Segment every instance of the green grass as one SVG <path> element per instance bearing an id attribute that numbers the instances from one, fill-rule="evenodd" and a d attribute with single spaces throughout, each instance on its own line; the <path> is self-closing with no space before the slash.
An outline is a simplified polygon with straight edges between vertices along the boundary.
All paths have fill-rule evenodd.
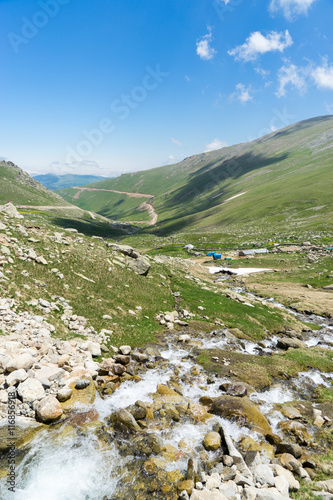
<path id="1" fill-rule="evenodd" d="M 129 174 L 92 184 L 96 188 L 116 189 L 122 191 L 147 193 L 155 196 L 154 206 L 159 216 L 158 225 L 145 231 L 160 236 L 166 236 L 183 231 L 189 233 L 193 230 L 207 234 L 218 230 L 251 231 L 252 226 L 262 234 L 271 234 L 275 231 L 287 231 L 291 234 L 299 229 L 326 233 L 332 229 L 333 200 L 330 194 L 333 190 L 332 165 L 332 157 L 330 148 L 324 149 L 320 143 L 325 136 L 326 131 L 332 129 L 333 117 L 320 117 L 296 124 L 247 144 L 236 145 L 219 150 L 190 157 L 177 164 Z M 96 192 L 89 202 L 94 207 L 100 194 Z M 226 201 L 231 197 L 246 192 L 246 194 L 232 200 Z M 127 213 L 126 217 L 133 217 L 133 213 Z"/>
<path id="2" fill-rule="evenodd" d="M 210 372 L 217 373 L 222 376 L 228 376 L 231 370 L 241 380 L 250 384 L 257 390 L 262 390 L 269 387 L 274 380 L 281 379 L 288 379 L 295 376 L 301 371 L 306 371 L 310 369 L 317 369 L 324 372 L 330 372 L 332 369 L 332 351 L 322 349 L 313 348 L 305 350 L 288 350 L 287 353 L 280 353 L 269 356 L 260 356 L 231 352 L 227 350 L 213 349 L 205 350 L 199 354 L 196 360 L 199 364 L 203 365 L 206 370 Z M 231 363 L 226 367 L 223 361 L 216 361 L 211 359 L 216 356 L 220 360 L 226 359 Z"/>
<path id="3" fill-rule="evenodd" d="M 285 315 L 278 311 L 274 311 L 262 305 L 255 305 L 251 307 L 233 300 L 222 294 L 218 288 L 212 287 L 211 283 L 202 283 L 203 286 L 209 286 L 213 289 L 209 290 L 203 289 L 201 285 L 184 278 L 179 272 L 171 277 L 171 287 L 173 291 L 181 292 L 181 307 L 189 310 L 200 318 L 204 316 L 209 318 L 203 321 L 210 323 L 214 323 L 215 318 L 219 319 L 229 328 L 237 328 L 243 332 L 243 338 L 250 340 L 260 340 L 275 332 L 280 331 L 284 324 L 294 322 L 293 318 L 286 319 Z M 197 309 L 200 305 L 204 310 Z"/>
<path id="4" fill-rule="evenodd" d="M 74 197 L 79 191 L 71 187 L 66 189 L 59 190 L 56 192 L 67 201 L 85 210 L 93 211 L 113 220 L 126 221 L 149 221 L 150 219 L 148 212 L 146 211 L 139 210 L 139 206 L 144 202 L 147 201 L 147 198 L 135 198 L 122 194 L 103 191 L 81 191 L 78 199 Z"/>
<path id="5" fill-rule="evenodd" d="M 0 164 L 0 204 L 4 204 L 9 201 L 16 205 L 60 205 L 66 205 L 66 202 L 33 179 L 30 176 L 14 165 L 10 165 L 7 163 L 2 161 Z"/>

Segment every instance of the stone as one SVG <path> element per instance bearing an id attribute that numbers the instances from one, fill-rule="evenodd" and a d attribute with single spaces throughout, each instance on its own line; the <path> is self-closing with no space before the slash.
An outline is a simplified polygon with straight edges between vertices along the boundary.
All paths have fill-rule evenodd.
<path id="1" fill-rule="evenodd" d="M 37 403 L 36 408 L 36 415 L 41 422 L 46 423 L 50 423 L 55 421 L 59 419 L 63 412 L 62 408 L 59 401 L 53 396 L 47 396 Z"/>
<path id="2" fill-rule="evenodd" d="M 293 455 L 294 457 L 298 459 L 302 454 L 302 447 L 296 444 L 284 442 L 282 442 L 277 445 L 276 453 L 279 454 L 283 454 L 285 453 Z"/>
<path id="3" fill-rule="evenodd" d="M 277 476 L 274 478 L 275 482 L 275 488 L 280 492 L 282 496 L 287 497 L 289 497 L 289 483 L 287 479 L 283 476 Z"/>
<path id="4" fill-rule="evenodd" d="M 85 343 L 87 350 L 90 352 L 93 357 L 101 356 L 101 351 L 100 344 L 96 342 L 89 341 Z"/>
<path id="5" fill-rule="evenodd" d="M 118 363 L 125 366 L 129 364 L 130 362 L 130 358 L 131 357 L 120 354 L 117 354 L 119 355 L 115 355 L 114 359 L 116 364 L 117 363 Z"/>
<path id="6" fill-rule="evenodd" d="M 253 476 L 254 480 L 255 483 L 259 483 L 260 485 L 270 487 L 274 487 L 275 485 L 275 481 L 273 473 L 269 466 L 265 464 L 261 464 L 256 466 L 253 472 Z"/>
<path id="7" fill-rule="evenodd" d="M 316 482 L 315 485 L 315 487 L 321 489 L 326 492 L 333 494 L 333 479 L 328 479 L 328 480 Z"/>
<path id="8" fill-rule="evenodd" d="M 23 369 L 19 369 L 12 372 L 7 376 L 6 381 L 7 384 L 10 388 L 10 386 L 14 386 L 21 382 L 25 381 L 28 377 L 28 376 L 27 372 Z"/>
<path id="9" fill-rule="evenodd" d="M 283 406 L 280 410 L 280 411 L 283 415 L 289 419 L 301 419 L 302 417 L 302 416 L 299 410 L 293 407 L 285 406 Z"/>
<path id="10" fill-rule="evenodd" d="M 156 400 L 160 400 L 164 402 L 165 403 L 177 403 L 182 402 L 183 398 L 176 391 L 165 385 L 161 384 L 157 386 L 157 391 L 153 395 L 153 399 Z"/>
<path id="11" fill-rule="evenodd" d="M 221 390 L 225 391 L 227 395 L 232 396 L 238 397 L 242 397 L 246 396 L 248 391 L 246 385 L 242 383 L 224 383 L 218 388 Z"/>
<path id="12" fill-rule="evenodd" d="M 273 432 L 265 416 L 260 411 L 255 404 L 246 397 L 242 398 L 229 396 L 222 396 L 215 399 L 209 411 L 222 417 L 234 420 L 240 425 L 248 425 L 250 428 L 255 427 L 259 428 L 266 432 Z"/>
<path id="13" fill-rule="evenodd" d="M 223 465 L 227 467 L 231 467 L 233 465 L 234 461 L 232 457 L 228 455 L 223 455 L 222 460 Z"/>
<path id="14" fill-rule="evenodd" d="M 219 487 L 221 484 L 221 476 L 217 472 L 213 472 L 210 476 L 207 477 L 206 484 L 206 488 L 210 490 L 219 488 Z"/>
<path id="15" fill-rule="evenodd" d="M 191 458 L 188 460 L 187 471 L 187 479 L 190 479 L 195 480 L 195 479 L 198 475 L 198 464 L 196 460 L 196 459 Z"/>
<path id="16" fill-rule="evenodd" d="M 200 490 L 202 491 L 197 490 L 193 490 L 190 500 L 226 500 L 226 497 L 218 490 L 211 490 L 213 491 L 207 490 Z"/>
<path id="17" fill-rule="evenodd" d="M 78 380 L 77 381 L 75 385 L 75 389 L 80 390 L 85 389 L 90 385 L 91 381 L 92 380 L 87 378 L 83 378 Z"/>
<path id="18" fill-rule="evenodd" d="M 128 356 L 131 352 L 131 347 L 127 345 L 124 345 L 119 347 L 119 350 L 122 355 Z"/>
<path id="19" fill-rule="evenodd" d="M 64 402 L 70 399 L 72 395 L 73 390 L 69 387 L 65 387 L 61 389 L 60 389 L 57 394 L 57 398 L 60 402 Z"/>
<path id="20" fill-rule="evenodd" d="M 57 367 L 59 366 L 43 366 L 42 368 L 35 371 L 35 377 L 39 379 L 39 380 L 46 379 L 47 379 L 52 382 L 59 378 L 60 378 L 66 373 L 64 369 Z"/>
<path id="21" fill-rule="evenodd" d="M 34 401 L 42 399 L 45 395 L 45 391 L 42 384 L 38 379 L 34 378 L 27 378 L 24 382 L 20 383 L 18 387 L 18 394 L 24 403 L 30 403 Z"/>
<path id="22" fill-rule="evenodd" d="M 2 212 L 4 212 L 12 218 L 22 219 L 25 217 L 19 213 L 14 205 L 10 202 L 0 208 Z"/>
<path id="23" fill-rule="evenodd" d="M 99 366 L 99 370 L 98 370 L 101 375 L 105 374 L 106 375 L 110 373 L 108 372 L 112 372 L 113 367 L 115 363 L 113 358 L 103 358 Z"/>
<path id="24" fill-rule="evenodd" d="M 221 447 L 221 437 L 219 433 L 212 431 L 205 435 L 203 443 L 204 446 L 207 451 L 214 451 Z"/>
<path id="25" fill-rule="evenodd" d="M 12 357 L 6 354 L 0 354 L 0 374 L 5 373 L 7 370 L 8 372 L 7 368 L 8 364 L 10 364 L 12 360 Z"/>
<path id="26" fill-rule="evenodd" d="M 192 480 L 183 480 L 185 481 L 181 481 L 178 485 L 178 491 L 182 492 L 185 491 L 189 495 L 191 494 L 194 488 L 194 481 Z"/>
<path id="27" fill-rule="evenodd" d="M 241 495 L 242 500 L 255 500 L 256 498 L 257 491 L 256 488 L 247 486 L 248 487 L 244 487 L 244 488 Z"/>
<path id="28" fill-rule="evenodd" d="M 288 350 L 290 348 L 295 348 L 293 349 L 302 348 L 306 348 L 306 344 L 300 340 L 293 338 L 286 337 L 282 337 L 278 339 L 277 343 L 277 347 L 284 350 Z"/>
<path id="29" fill-rule="evenodd" d="M 280 465 L 276 464 L 274 464 L 270 465 L 271 470 L 272 469 L 274 476 L 282 476 L 288 481 L 289 485 L 289 490 L 292 491 L 298 491 L 300 487 L 300 483 L 295 479 L 293 474 L 291 472 Z"/>
<path id="30" fill-rule="evenodd" d="M 122 424 L 131 430 L 140 431 L 141 429 L 132 415 L 128 411 L 124 409 L 120 409 L 115 412 L 111 415 L 110 419 L 112 423 L 118 422 Z"/>
<path id="31" fill-rule="evenodd" d="M 125 371 L 126 373 L 126 367 L 118 363 L 114 363 L 116 364 L 113 364 L 112 369 L 113 374 L 118 375 L 122 375 Z"/>
<path id="32" fill-rule="evenodd" d="M 219 486 L 219 490 L 225 497 L 230 498 L 234 498 L 238 493 L 238 488 L 235 482 L 231 480 L 227 481 L 228 482 L 223 483 Z"/>
<path id="33" fill-rule="evenodd" d="M 24 445 L 32 440 L 38 431 L 44 429 L 44 425 L 33 420 L 22 417 L 16 417 L 15 422 L 15 448 L 20 449 L 22 445 Z M 11 446 L 11 442 L 8 438 L 10 435 L 10 431 L 8 427 L 8 423 L 7 419 L 3 419 L 0 423 L 0 451 L 7 451 Z"/>
<path id="34" fill-rule="evenodd" d="M 31 355 L 27 353 L 24 353 L 17 356 L 7 363 L 7 371 L 12 372 L 20 369 L 29 370 L 33 365 L 35 361 L 35 360 Z"/>
<path id="35" fill-rule="evenodd" d="M 258 489 L 257 492 L 256 496 L 256 500 L 283 500 L 286 498 L 290 498 L 288 497 L 283 497 L 280 493 L 276 488 L 265 488 L 261 489 Z"/>
<path id="36" fill-rule="evenodd" d="M 128 263 L 128 266 L 135 272 L 140 275 L 146 276 L 148 273 L 151 267 L 149 262 L 146 258 L 142 257 L 139 257 L 138 259 L 132 260 Z"/>
<path id="37" fill-rule="evenodd" d="M 46 265 L 48 264 L 46 260 L 43 256 L 40 256 L 36 258 L 35 261 L 39 264 Z"/>
<path id="38" fill-rule="evenodd" d="M 259 451 L 255 451 L 249 450 L 251 451 L 247 451 L 245 457 L 245 462 L 249 469 L 254 469 L 258 466 L 262 464 L 262 462 Z"/>
<path id="39" fill-rule="evenodd" d="M 288 434 L 290 433 L 296 436 L 297 440 L 301 445 L 305 446 L 309 446 L 313 443 L 313 438 L 307 430 L 306 426 L 301 423 L 301 422 L 293 420 L 294 421 L 288 420 L 279 422 L 278 427 Z"/>

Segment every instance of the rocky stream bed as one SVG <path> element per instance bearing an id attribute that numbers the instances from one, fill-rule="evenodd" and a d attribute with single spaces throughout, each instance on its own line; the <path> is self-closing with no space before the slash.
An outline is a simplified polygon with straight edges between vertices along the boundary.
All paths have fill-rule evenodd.
<path id="1" fill-rule="evenodd" d="M 207 334 L 185 328 L 177 331 L 170 329 L 163 339 L 163 345 L 132 350 L 129 345 L 114 349 L 114 355 L 96 362 L 106 335 L 92 335 L 83 340 L 62 341 L 51 337 L 53 328 L 41 317 L 17 312 L 14 300 L 2 299 L 0 306 L 0 327 L 7 334 L 0 339 L 0 354 L 1 468 L 0 499 L 36 500 L 46 498 L 52 500 L 144 500 L 152 498 L 205 500 L 276 499 L 288 498 L 290 493 L 299 489 L 301 481 L 309 483 L 321 498 L 333 498 L 333 479 L 312 483 L 317 466 L 311 455 L 330 450 L 320 434 L 332 427 L 331 407 L 319 406 L 311 397 L 317 386 L 329 388 L 333 381 L 333 371 L 324 373 L 317 370 L 304 371 L 291 378 L 283 377 L 260 391 L 244 381 L 240 382 L 228 365 L 227 357 L 221 361 L 226 369 L 223 375 L 207 373 L 196 361 L 202 350 L 212 349 L 268 357 L 273 353 L 296 347 L 297 341 L 308 347 L 333 348 L 333 327 L 329 320 L 317 316 L 305 317 L 306 321 L 321 326 L 315 330 L 309 328 L 300 341 L 291 335 L 283 338 L 274 336 L 258 343 L 239 339 L 222 325 Z M 9 394 L 13 394 L 16 406 L 16 493 L 8 491 L 8 422 L 6 416 Z M 186 310 L 167 317 L 172 323 L 179 313 L 178 325 L 186 318 Z M 80 322 L 67 304 L 67 321 Z M 284 307 L 271 300 L 272 307 Z M 235 289 L 235 293 L 244 294 L 244 289 Z"/>

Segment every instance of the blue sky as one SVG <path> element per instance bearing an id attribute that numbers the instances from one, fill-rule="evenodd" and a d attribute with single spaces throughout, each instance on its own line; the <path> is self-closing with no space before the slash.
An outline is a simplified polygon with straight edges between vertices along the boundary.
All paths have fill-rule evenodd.
<path id="1" fill-rule="evenodd" d="M 251 140 L 295 122 L 320 115 L 333 114 L 333 0 L 37 0 L 0 0 L 0 59 L 1 69 L 0 92 L 0 157 L 13 161 L 30 173 L 66 173 L 110 175 L 117 173 L 140 170 L 178 161 L 193 154 Z"/>

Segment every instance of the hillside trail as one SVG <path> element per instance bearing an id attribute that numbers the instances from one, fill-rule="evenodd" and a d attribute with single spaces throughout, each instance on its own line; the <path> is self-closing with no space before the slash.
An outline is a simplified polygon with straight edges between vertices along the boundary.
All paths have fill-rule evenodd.
<path id="1" fill-rule="evenodd" d="M 82 191 L 95 191 L 110 192 L 118 194 L 124 194 L 127 196 L 134 198 L 149 198 L 152 202 L 144 202 L 140 205 L 139 209 L 148 211 L 151 218 L 151 220 L 147 223 L 149 227 L 156 224 L 158 220 L 158 215 L 154 208 L 152 204 L 154 197 L 154 195 L 142 193 L 137 193 L 121 191 L 108 189 L 103 189 L 83 187 L 77 187 L 72 188 L 77 190 L 77 193 L 73 197 L 73 199 L 79 199 L 80 195 Z M 131 224 L 139 223 L 142 224 L 147 222 L 145 221 L 136 221 L 132 222 L 130 221 L 126 221 Z"/>
<path id="2" fill-rule="evenodd" d="M 78 190 L 78 192 L 74 195 L 73 199 L 77 199 L 80 197 L 81 191 L 98 191 L 111 192 L 119 194 L 124 194 L 130 197 L 139 198 L 153 198 L 154 196 L 150 194 L 138 193 L 128 192 L 115 190 L 100 188 L 101 189 L 96 188 L 78 187 L 74 187 L 72 188 Z"/>

